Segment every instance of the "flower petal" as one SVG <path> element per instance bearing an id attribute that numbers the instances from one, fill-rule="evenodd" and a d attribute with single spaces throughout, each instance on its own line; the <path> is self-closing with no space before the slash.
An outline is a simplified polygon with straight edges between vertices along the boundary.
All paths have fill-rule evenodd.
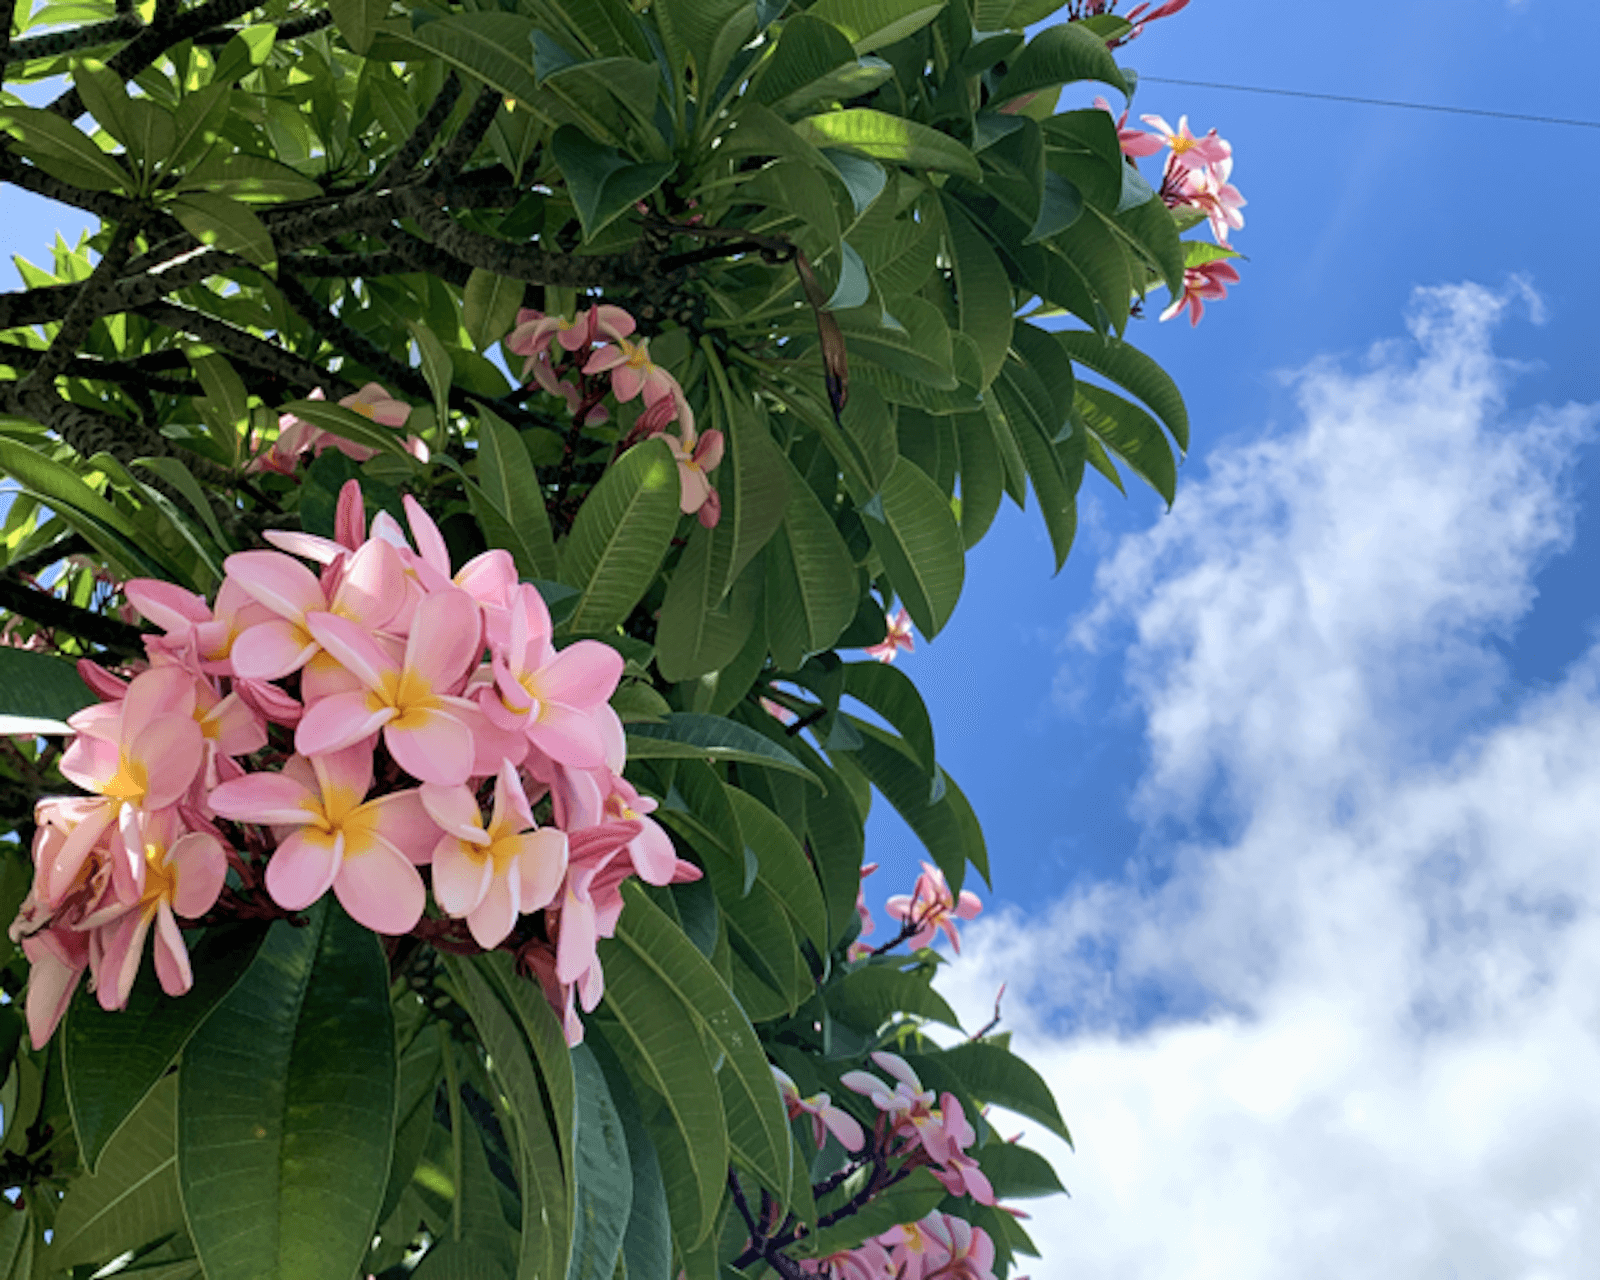
<path id="1" fill-rule="evenodd" d="M 462 720 L 441 709 L 408 713 L 404 729 L 393 720 L 384 725 L 384 740 L 393 758 L 403 769 L 421 782 L 452 786 L 464 783 L 471 774 L 474 762 L 475 746 L 472 732 Z"/>
<path id="2" fill-rule="evenodd" d="M 386 676 L 392 676 L 397 670 L 395 662 L 372 637 L 368 629 L 349 619 L 329 612 L 317 612 L 307 617 L 307 626 L 317 641 L 348 671 L 371 690 L 381 690 Z"/>
<path id="3" fill-rule="evenodd" d="M 425 907 L 426 891 L 416 867 L 398 850 L 381 840 L 374 840 L 366 850 L 346 857 L 333 883 L 335 894 L 347 913 L 358 923 L 381 934 L 398 935 L 415 928 Z"/>
<path id="4" fill-rule="evenodd" d="M 445 835 L 438 840 L 432 851 L 432 886 L 435 899 L 440 907 L 447 915 L 458 918 L 465 917 L 481 903 L 493 877 L 493 862 L 485 857 L 474 857 L 470 851 L 471 847 L 453 836 Z"/>
<path id="5" fill-rule="evenodd" d="M 181 932 L 171 909 L 166 902 L 162 902 L 157 909 L 155 935 L 152 947 L 158 979 L 163 990 L 168 996 L 175 997 L 185 994 L 193 985 L 193 976 L 188 954 Z"/>
<path id="6" fill-rule="evenodd" d="M 513 867 L 518 880 L 518 896 L 520 911 L 527 913 L 542 909 L 555 901 L 568 865 L 568 839 L 564 832 L 551 828 L 544 828 L 517 837 L 519 848 Z"/>
<path id="7" fill-rule="evenodd" d="M 395 711 L 390 706 L 374 710 L 369 706 L 367 693 L 351 692 L 325 697 L 308 708 L 296 729 L 295 744 L 297 752 L 305 756 L 315 756 L 345 748 L 378 731 L 394 717 Z"/>
<path id="8" fill-rule="evenodd" d="M 415 865 L 426 865 L 430 860 L 439 832 L 425 807 L 418 791 L 414 789 L 389 794 L 367 802 L 361 809 L 361 819 L 366 828 L 393 845 Z"/>
<path id="9" fill-rule="evenodd" d="M 408 636 L 404 664 L 408 670 L 421 676 L 436 693 L 455 693 L 478 662 L 483 650 L 482 621 L 477 603 L 463 590 L 451 588 L 427 596 L 417 607 Z"/>
<path id="10" fill-rule="evenodd" d="M 227 859 L 221 843 L 215 836 L 205 832 L 188 832 L 173 843 L 167 854 L 168 867 L 175 873 L 176 884 L 170 907 L 184 917 L 192 919 L 202 916 L 214 906 L 224 884 L 227 870 Z"/>
<path id="11" fill-rule="evenodd" d="M 579 710 L 586 710 L 608 700 L 615 691 L 623 673 L 623 656 L 609 645 L 594 640 L 580 640 L 562 650 L 538 672 L 538 688 L 542 698 Z"/>
<path id="12" fill-rule="evenodd" d="M 232 554 L 223 562 L 226 575 L 241 586 L 255 599 L 283 617 L 298 621 L 308 611 L 326 609 L 326 599 L 318 579 L 300 562 L 278 551 L 250 550 Z"/>
<path id="13" fill-rule="evenodd" d="M 488 950 L 497 947 L 512 931 L 519 915 L 515 892 L 508 877 L 500 876 L 492 879 L 482 900 L 467 917 L 469 929 L 478 945 Z"/>
<path id="14" fill-rule="evenodd" d="M 230 820 L 271 825 L 303 824 L 311 819 L 313 806 L 320 807 L 316 794 L 294 778 L 282 773 L 262 772 L 221 783 L 209 793 L 211 809 L 219 816 Z"/>
<path id="15" fill-rule="evenodd" d="M 582 769 L 598 768 L 606 763 L 606 742 L 594 720 L 588 713 L 571 709 L 554 702 L 543 702 L 539 709 L 537 720 L 528 726 L 527 737 L 533 744 L 559 763 Z"/>
<path id="16" fill-rule="evenodd" d="M 302 828 L 284 838 L 268 863 L 265 878 L 269 894 L 278 905 L 292 911 L 302 910 L 321 898 L 333 884 L 342 867 L 342 841 L 320 832 L 308 832 Z"/>
<path id="17" fill-rule="evenodd" d="M 318 651 L 318 645 L 306 630 L 296 622 L 278 618 L 248 627 L 237 636 L 229 652 L 229 660 L 234 674 L 240 678 L 265 681 L 279 679 L 304 666 Z"/>

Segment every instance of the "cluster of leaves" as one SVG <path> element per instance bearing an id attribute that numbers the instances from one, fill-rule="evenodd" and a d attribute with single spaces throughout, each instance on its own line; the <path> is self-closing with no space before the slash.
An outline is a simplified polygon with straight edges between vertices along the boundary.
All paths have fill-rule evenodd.
<path id="1" fill-rule="evenodd" d="M 1188 421 L 1172 381 L 1122 336 L 1147 289 L 1182 290 L 1185 250 L 1174 216 L 1122 155 L 1109 113 L 1056 106 L 1064 85 L 1131 86 L 1109 50 L 1130 25 L 1109 12 L 1023 34 L 1060 6 L 1047 0 L 533 0 L 392 10 L 389 0 L 21 3 L 0 0 L 0 72 L 28 98 L 0 93 L 0 179 L 100 218 L 97 234 L 24 269 L 30 289 L 0 296 L 0 470 L 12 481 L 0 597 L 16 638 L 64 655 L 135 656 L 139 632 L 95 607 L 95 572 L 214 588 L 224 558 L 275 526 L 331 534 L 335 494 L 349 477 L 381 508 L 412 492 L 437 520 L 456 559 L 501 546 L 550 599 L 561 638 L 596 637 L 619 648 L 630 672 L 614 704 L 628 727 L 628 773 L 704 880 L 631 895 L 615 937 L 602 946 L 607 995 L 571 1054 L 539 990 L 500 956 L 459 957 L 382 944 L 324 903 L 298 923 L 209 927 L 195 947 L 196 990 L 169 1002 L 146 973 L 126 1013 L 105 1015 L 80 995 L 52 1052 L 24 1049 L 13 1005 L 0 1007 L 4 1175 L 26 1209 L 0 1221 L 0 1275 L 88 1274 L 112 1260 L 144 1277 L 419 1275 L 711 1277 L 743 1253 L 750 1234 L 729 1190 L 729 1170 L 807 1230 L 774 1268 L 829 1254 L 939 1206 L 946 1193 L 924 1173 L 861 1207 L 843 1158 L 789 1123 L 767 1067 L 776 1061 L 809 1095 L 887 1045 L 974 1115 L 993 1102 L 1066 1136 L 1041 1079 L 995 1035 L 940 1050 L 923 1027 L 956 1020 L 931 986 L 935 956 L 850 958 L 866 816 L 876 793 L 903 815 L 955 889 L 988 859 L 973 809 L 938 764 L 927 709 L 898 669 L 840 657 L 883 640 L 885 609 L 898 599 L 928 638 L 943 628 L 962 590 L 965 557 L 1006 498 L 1035 497 L 1061 563 L 1086 465 L 1122 484 L 1118 461 L 1170 500 Z M 638 406 L 603 424 L 572 420 L 508 375 L 497 348 L 523 306 L 566 315 L 595 295 L 630 307 L 700 420 L 726 437 L 715 529 L 680 514 L 677 469 L 659 441 L 619 453 Z M 58 718 L 91 699 L 58 656 L 0 648 L 1 712 Z M 0 765 L 14 844 L 0 874 L 0 909 L 26 892 L 29 798 L 52 785 L 50 749 L 18 745 Z M 281 410 L 380 453 L 360 465 L 330 449 L 293 477 L 250 470 Z M 1057 1191 L 1049 1166 L 981 1126 L 974 1153 L 1001 1197 Z M 432 450 L 424 463 L 390 430 L 334 402 L 372 379 L 418 403 L 408 425 Z M 948 1203 L 995 1238 L 1001 1275 L 1028 1238 L 1010 1215 L 962 1200 Z M 26 970 L 13 952 L 0 978 L 15 997 Z M 787 728 L 760 706 L 765 698 L 796 713 Z"/>

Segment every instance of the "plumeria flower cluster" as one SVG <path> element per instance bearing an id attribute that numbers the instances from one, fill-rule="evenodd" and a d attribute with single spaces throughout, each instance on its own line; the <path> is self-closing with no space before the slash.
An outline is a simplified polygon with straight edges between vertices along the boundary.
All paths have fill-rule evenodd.
<path id="1" fill-rule="evenodd" d="M 309 452 L 315 457 L 331 446 L 358 463 L 370 460 L 379 452 L 375 447 L 363 445 L 317 427 L 291 414 L 281 414 L 278 420 L 278 434 L 271 446 L 252 460 L 245 468 L 246 473 L 269 472 L 292 476 L 303 455 Z M 342 398 L 338 403 L 381 425 L 398 428 L 406 425 L 411 413 L 411 406 L 394 398 L 379 383 L 369 382 L 356 392 Z M 409 435 L 401 445 L 421 462 L 428 462 L 430 455 L 428 447 L 418 436 Z M 310 393 L 309 400 L 325 400 L 324 392 L 319 388 Z"/>
<path id="2" fill-rule="evenodd" d="M 603 401 L 608 394 L 620 404 L 640 398 L 643 408 L 623 445 L 654 435 L 666 440 L 678 465 L 681 485 L 681 511 L 696 515 L 702 526 L 714 528 L 720 517 L 720 498 L 707 475 L 719 466 L 725 446 L 721 431 L 696 432 L 694 413 L 676 377 L 652 361 L 647 339 L 634 337 L 638 323 L 628 311 L 612 304 L 597 304 L 569 318 L 523 308 L 504 344 L 507 352 L 524 358 L 523 379 L 564 400 L 571 415 L 580 423 L 604 423 L 610 414 Z"/>
<path id="3" fill-rule="evenodd" d="M 867 1071 L 851 1071 L 840 1077 L 843 1086 L 866 1096 L 879 1110 L 878 1136 L 891 1142 L 891 1156 L 908 1159 L 911 1166 L 926 1164 L 951 1195 L 968 1195 L 980 1204 L 991 1205 L 996 1201 L 991 1185 L 974 1158 L 965 1153 L 977 1136 L 959 1100 L 949 1091 L 940 1097 L 925 1089 L 911 1066 L 894 1053 L 881 1051 L 871 1054 L 873 1062 L 896 1081 L 892 1086 Z"/>
<path id="4" fill-rule="evenodd" d="M 906 941 L 914 949 L 930 945 L 941 931 L 959 955 L 960 940 L 955 921 L 975 919 L 982 909 L 982 903 L 974 893 L 964 890 L 957 896 L 952 893 L 941 870 L 925 861 L 910 895 L 895 895 L 887 900 L 885 908 L 888 914 L 902 922 L 903 931 L 910 931 Z"/>
<path id="5" fill-rule="evenodd" d="M 520 583 L 508 552 L 492 549 L 453 572 L 442 535 L 414 498 L 403 499 L 408 528 L 381 512 L 368 533 L 360 488 L 353 480 L 340 492 L 334 539 L 274 530 L 271 548 L 232 554 L 214 601 L 151 579 L 126 583 L 126 599 L 161 632 L 147 638 L 144 668 L 125 680 L 85 660 L 79 670 L 103 700 L 69 719 L 75 736 L 59 767 L 86 795 L 39 800 L 32 890 L 11 930 L 32 963 L 26 1014 L 36 1047 L 48 1040 L 85 972 L 103 1008 L 124 1007 L 151 936 L 158 980 L 169 996 L 189 990 L 192 979 L 180 921 L 301 912 L 331 891 L 352 919 L 385 936 L 411 933 L 456 950 L 512 948 L 561 1016 L 569 1043 L 583 1037 L 577 1007 L 593 1009 L 604 989 L 596 942 L 614 932 L 629 876 L 659 885 L 697 878 L 623 776 L 625 734 L 609 703 L 624 668 L 615 649 L 592 639 L 555 649 L 549 614 L 535 587 Z M 553 822 L 535 820 L 546 801 Z"/>
<path id="6" fill-rule="evenodd" d="M 1159 114 L 1140 117 L 1154 132 L 1128 126 L 1126 111 L 1116 120 L 1121 151 L 1129 160 L 1167 152 L 1159 194 L 1168 208 L 1190 208 L 1204 216 L 1219 247 L 1230 249 L 1230 232 L 1242 228 L 1244 197 L 1230 181 L 1233 164 L 1232 147 L 1213 130 L 1198 138 L 1190 128 L 1187 116 L 1181 117 L 1176 130 Z M 1206 302 L 1225 298 L 1228 286 L 1239 282 L 1239 272 L 1223 257 L 1185 268 L 1184 290 L 1159 317 L 1165 321 L 1187 310 L 1192 325 L 1198 325 Z M 1104 98 L 1095 98 L 1095 105 L 1108 112 L 1112 110 Z"/>
<path id="7" fill-rule="evenodd" d="M 893 663 L 901 650 L 908 653 L 915 651 L 915 644 L 912 629 L 912 621 L 903 604 L 893 614 L 886 617 L 886 635 L 883 641 L 865 648 L 864 652 L 869 656 L 886 664 Z"/>
<path id="8" fill-rule="evenodd" d="M 917 1222 L 896 1226 L 850 1250 L 821 1258 L 801 1261 L 802 1273 L 834 1280 L 994 1280 L 995 1243 L 986 1231 L 952 1214 L 936 1210 Z"/>
<path id="9" fill-rule="evenodd" d="M 1186 8 L 1191 0 L 1166 0 L 1161 4 L 1137 3 L 1122 16 L 1132 24 L 1132 30 L 1108 42 L 1108 47 L 1115 48 L 1139 36 L 1149 23 L 1174 14 Z M 1081 21 L 1087 18 L 1116 12 L 1117 0 L 1070 0 L 1065 11 L 1067 21 Z"/>

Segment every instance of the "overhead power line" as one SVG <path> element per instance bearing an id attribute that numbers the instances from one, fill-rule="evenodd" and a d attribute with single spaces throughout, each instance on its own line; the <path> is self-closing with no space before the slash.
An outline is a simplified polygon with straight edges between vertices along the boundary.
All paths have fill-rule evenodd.
<path id="1" fill-rule="evenodd" d="M 1142 75 L 1139 80 L 1144 82 L 1327 101 L 1536 123 L 1562 125 L 1600 130 L 1600 121 L 1583 120 L 1472 108 L 1286 89 L 1239 85 L 1215 82 Z"/>

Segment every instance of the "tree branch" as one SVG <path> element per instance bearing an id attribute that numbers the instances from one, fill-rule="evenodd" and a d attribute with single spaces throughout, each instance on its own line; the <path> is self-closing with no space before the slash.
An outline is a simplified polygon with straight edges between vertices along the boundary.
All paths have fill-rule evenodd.
<path id="1" fill-rule="evenodd" d="M 0 608 L 54 630 L 60 630 L 87 640 L 121 656 L 143 656 L 142 630 L 127 623 L 75 606 L 48 593 L 28 586 L 8 573 L 0 575 Z"/>
<path id="2" fill-rule="evenodd" d="M 282 380 L 303 395 L 320 387 L 334 399 L 353 393 L 357 388 L 340 374 L 327 370 L 271 341 L 259 338 L 196 310 L 156 300 L 139 308 L 140 312 L 158 323 L 186 333 L 258 369 Z"/>
<path id="3" fill-rule="evenodd" d="M 424 157 L 453 110 L 462 92 L 462 83 L 458 74 L 451 70 L 435 99 L 409 136 L 370 185 L 372 189 L 378 190 L 394 186 L 404 179 Z"/>
<path id="4" fill-rule="evenodd" d="M 444 148 L 430 173 L 430 179 L 435 183 L 448 182 L 462 170 L 480 145 L 503 102 L 503 93 L 492 87 L 485 87 L 480 92 L 462 125 Z"/>
<path id="5" fill-rule="evenodd" d="M 191 379 L 167 378 L 140 368 L 136 361 L 116 362 L 93 356 L 78 355 L 71 358 L 60 371 L 61 375 L 114 383 L 163 394 L 184 395 L 200 395 L 202 390 L 199 383 Z M 46 356 L 46 351 L 7 342 L 0 342 L 0 364 L 29 369 L 36 367 Z"/>
<path id="6" fill-rule="evenodd" d="M 505 277 L 531 283 L 562 287 L 589 288 L 628 281 L 639 275 L 632 256 L 599 256 L 557 255 L 469 231 L 441 208 L 436 196 L 409 188 L 404 195 L 405 208 L 436 248 L 470 266 L 483 268 Z"/>
<path id="7" fill-rule="evenodd" d="M 312 34 L 330 25 L 333 20 L 331 11 L 325 9 L 286 20 L 278 25 L 275 41 L 279 43 Z M 194 44 L 204 46 L 222 46 L 239 33 L 235 28 L 225 28 L 204 32 L 194 38 Z"/>
<path id="8" fill-rule="evenodd" d="M 9 60 L 19 62 L 26 60 L 56 57 L 69 53 L 112 43 L 135 36 L 145 29 L 135 12 L 130 11 L 105 21 L 71 29 L 22 39 L 11 46 Z"/>
<path id="9" fill-rule="evenodd" d="M 70 362 L 103 310 L 101 303 L 114 287 L 117 275 L 131 255 L 143 219 L 137 211 L 129 222 L 118 225 L 110 234 L 109 242 L 88 279 L 78 291 L 44 355 L 20 382 L 13 393 L 24 404 L 36 390 L 51 384 Z"/>
<path id="10" fill-rule="evenodd" d="M 6 568 L 5 572 L 16 577 L 31 577 L 46 568 L 71 555 L 86 554 L 92 550 L 91 545 L 79 534 L 71 533 L 32 553 L 15 561 Z"/>

